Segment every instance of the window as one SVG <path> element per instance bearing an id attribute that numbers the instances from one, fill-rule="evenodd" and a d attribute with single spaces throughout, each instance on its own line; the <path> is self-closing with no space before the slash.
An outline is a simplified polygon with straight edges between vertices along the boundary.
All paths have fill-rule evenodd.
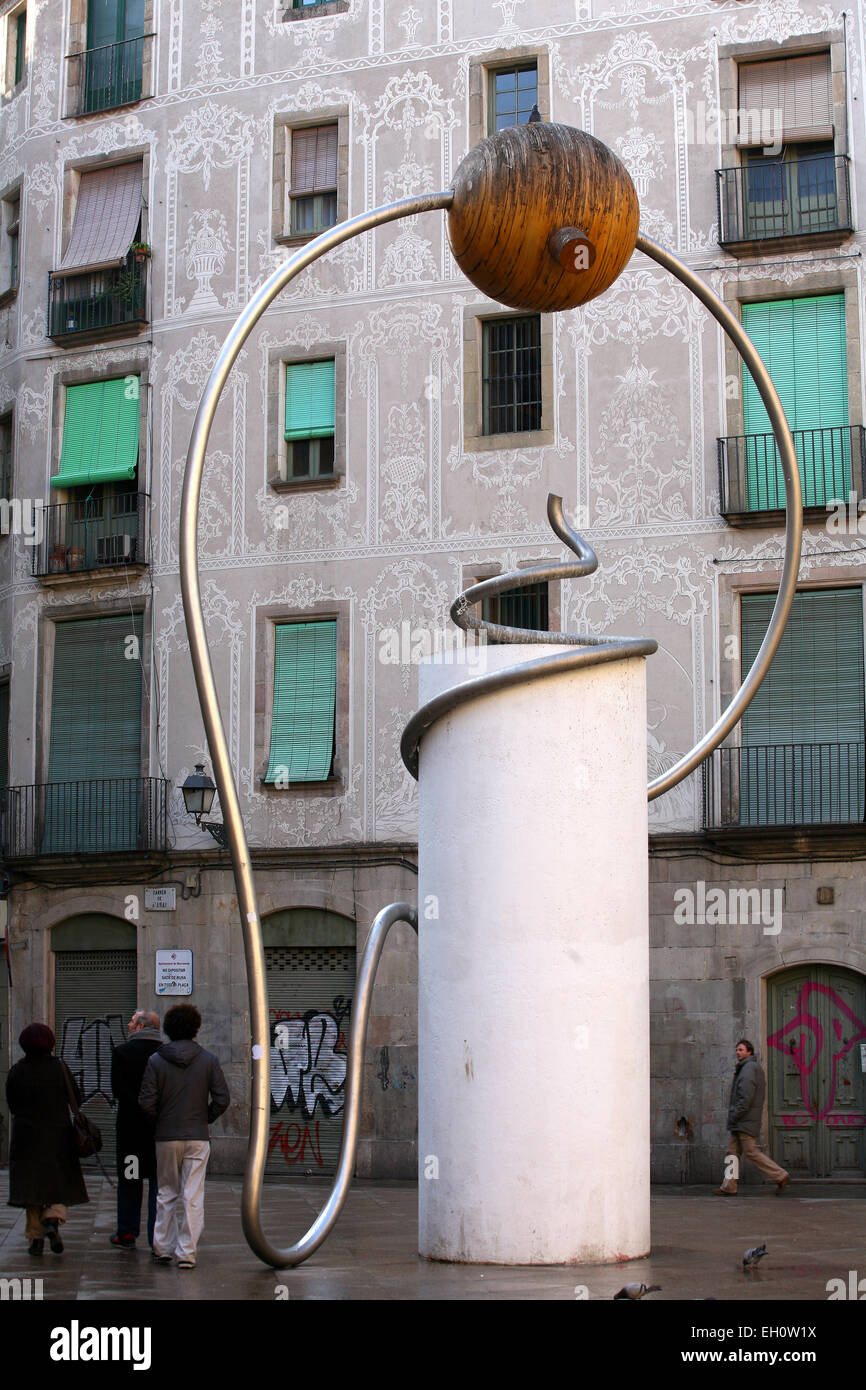
<path id="1" fill-rule="evenodd" d="M 2 680 L 0 684 L 0 788 L 8 787 L 9 771 L 9 760 L 8 756 L 9 744 L 10 702 L 10 684 L 8 680 Z"/>
<path id="2" fill-rule="evenodd" d="M 278 786 L 286 786 L 294 782 L 325 782 L 332 777 L 335 749 L 337 675 L 337 620 L 322 621 L 282 623 L 275 626 L 274 676 L 269 759 L 265 782 Z"/>
<path id="3" fill-rule="evenodd" d="M 5 20 L 5 56 L 2 77 L 2 87 L 4 95 L 11 95 L 24 78 L 26 62 L 26 5 L 7 13 Z"/>
<path id="4" fill-rule="evenodd" d="M 0 295 L 11 295 L 17 290 L 20 277 L 20 188 L 8 194 L 0 204 L 0 223 L 2 223 L 2 247 L 0 247 Z"/>
<path id="5" fill-rule="evenodd" d="M 548 631 L 548 583 L 538 583 L 521 588 L 514 588 L 482 600 L 481 616 L 484 620 L 503 626 L 539 631 Z"/>
<path id="6" fill-rule="evenodd" d="M 486 435 L 519 433 L 539 430 L 541 426 L 542 404 L 540 319 L 538 314 L 523 317 L 491 320 L 483 322 L 482 409 L 482 432 Z"/>
<path id="7" fill-rule="evenodd" d="M 312 236 L 337 223 L 337 207 L 338 125 L 334 124 L 292 130 L 291 135 L 291 165 L 289 195 L 290 204 L 289 227 L 292 236 Z"/>
<path id="8" fill-rule="evenodd" d="M 286 393 L 285 436 L 287 443 L 287 477 L 294 480 L 330 477 L 334 474 L 335 400 L 335 361 L 327 361 L 292 363 L 286 366 Z"/>
<path id="9" fill-rule="evenodd" d="M 13 418 L 11 413 L 0 418 L 0 498 L 11 500 L 12 488 L 13 432 Z"/>
<path id="10" fill-rule="evenodd" d="M 138 465 L 140 393 L 140 380 L 136 375 L 67 387 L 60 469 L 50 481 L 52 487 L 72 488 L 135 479 Z"/>
<path id="11" fill-rule="evenodd" d="M 849 426 L 845 309 L 844 293 L 743 304 L 742 322 L 771 374 L 793 433 L 803 489 L 804 506 L 824 506 L 834 499 L 847 499 L 852 480 L 851 433 Z M 784 481 L 770 422 L 752 377 L 743 364 L 744 448 L 742 458 L 746 511 L 781 509 L 785 506 Z"/>
<path id="12" fill-rule="evenodd" d="M 782 642 L 769 672 L 742 720 L 742 748 L 735 751 L 739 758 L 739 820 L 742 825 L 858 823 L 864 820 L 864 721 L 863 595 L 861 587 L 797 592 Z M 775 599 L 775 594 L 742 595 L 741 608 L 743 672 L 750 668 L 766 633 Z"/>
<path id="13" fill-rule="evenodd" d="M 68 217 L 74 203 L 71 229 L 59 268 L 49 276 L 49 335 L 57 340 L 76 333 L 104 337 L 114 330 L 125 333 L 137 330 L 146 319 L 146 261 L 130 248 L 141 238 L 143 207 L 143 163 L 139 160 L 125 164 L 80 172 L 74 169 L 67 171 L 68 186 L 65 213 Z"/>
<path id="14" fill-rule="evenodd" d="M 493 134 L 508 127 L 527 123 L 532 110 L 538 103 L 538 81 L 537 64 L 533 62 L 513 67 L 493 69 L 488 73 L 488 134 Z"/>
<path id="15" fill-rule="evenodd" d="M 87 49 L 84 66 L 83 112 L 104 110 L 138 101 L 142 93 L 143 60 L 145 27 L 145 0 L 89 0 L 87 12 Z"/>
<path id="16" fill-rule="evenodd" d="M 349 0 L 287 0 L 288 7 L 281 15 L 282 22 L 314 17 L 318 15 L 327 16 L 349 12 Z"/>

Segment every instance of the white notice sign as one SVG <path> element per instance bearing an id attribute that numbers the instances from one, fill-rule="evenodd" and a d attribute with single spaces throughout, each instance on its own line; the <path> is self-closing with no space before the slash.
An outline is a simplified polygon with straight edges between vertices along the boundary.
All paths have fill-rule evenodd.
<path id="1" fill-rule="evenodd" d="M 157 994 L 175 996 L 190 995 L 193 990 L 193 954 L 191 949 L 175 949 L 156 950 L 156 970 L 155 985 Z"/>
<path id="2" fill-rule="evenodd" d="M 145 889 L 145 909 L 149 911 L 172 911 L 176 909 L 176 887 L 154 887 Z"/>
<path id="3" fill-rule="evenodd" d="M 860 1045 L 861 1069 L 862 1072 L 866 1073 L 866 1043 L 861 1042 Z"/>

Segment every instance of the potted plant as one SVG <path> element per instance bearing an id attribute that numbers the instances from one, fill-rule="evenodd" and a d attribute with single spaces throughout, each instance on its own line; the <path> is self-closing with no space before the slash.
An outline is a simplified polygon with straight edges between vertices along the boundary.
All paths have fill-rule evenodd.
<path id="1" fill-rule="evenodd" d="M 151 248 L 147 243 L 136 241 L 131 242 L 130 250 L 136 261 L 142 262 L 151 256 Z"/>

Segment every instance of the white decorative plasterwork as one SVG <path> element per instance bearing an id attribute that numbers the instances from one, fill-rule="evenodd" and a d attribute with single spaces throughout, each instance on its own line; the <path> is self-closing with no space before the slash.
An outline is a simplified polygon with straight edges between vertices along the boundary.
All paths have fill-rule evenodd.
<path id="1" fill-rule="evenodd" d="M 222 46 L 217 36 L 223 31 L 223 22 L 221 16 L 222 0 L 201 0 L 202 15 L 201 28 L 201 45 L 196 63 L 198 78 L 201 83 L 214 82 L 219 77 L 223 62 Z"/>
<path id="2" fill-rule="evenodd" d="M 241 29 L 241 72 L 244 77 L 252 77 L 255 69 L 255 0 L 242 0 Z"/>
<path id="3" fill-rule="evenodd" d="M 40 163 L 32 166 L 29 170 L 27 176 L 26 192 L 27 200 L 35 206 L 40 217 L 43 215 L 45 207 L 50 198 L 56 194 L 57 188 L 55 169 L 48 163 Z"/>
<path id="4" fill-rule="evenodd" d="M 594 501 L 593 515 L 599 526 L 622 523 L 643 524 L 659 520 L 686 520 L 690 513 L 684 493 L 692 472 L 690 460 L 682 456 L 686 445 L 678 433 L 675 391 L 660 384 L 656 369 L 641 363 L 635 346 L 629 368 L 614 378 L 616 384 L 608 397 L 598 425 L 601 465 L 593 469 Z"/>
<path id="5" fill-rule="evenodd" d="M 53 58 L 43 54 L 33 61 L 31 80 L 31 123 L 36 124 L 46 124 L 55 119 L 57 114 L 56 97 L 58 79 L 57 66 Z"/>
<path id="6" fill-rule="evenodd" d="M 167 172 L 189 173 L 201 171 L 205 190 L 209 189 L 213 170 L 235 167 L 240 160 L 251 156 L 261 124 L 256 118 L 242 116 L 235 107 L 206 100 L 190 111 L 176 127 L 169 132 L 165 168 Z"/>
<path id="7" fill-rule="evenodd" d="M 225 217 L 219 210 L 214 208 L 198 210 L 188 224 L 186 240 L 181 253 L 185 259 L 188 278 L 197 281 L 197 288 L 186 310 L 186 314 L 195 314 L 203 311 L 218 310 L 222 307 L 211 287 L 212 277 L 222 272 L 229 249 L 228 231 Z"/>

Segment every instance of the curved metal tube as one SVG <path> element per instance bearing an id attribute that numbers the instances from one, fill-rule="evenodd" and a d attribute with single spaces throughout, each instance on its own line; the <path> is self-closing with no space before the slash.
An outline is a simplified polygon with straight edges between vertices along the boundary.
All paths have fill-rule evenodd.
<path id="1" fill-rule="evenodd" d="M 418 710 L 406 726 L 401 743 L 401 756 L 409 772 L 417 778 L 420 741 L 427 730 L 444 714 L 482 696 L 562 671 L 656 651 L 656 642 L 544 632 L 499 626 L 467 614 L 466 608 L 498 592 L 548 580 L 583 576 L 594 571 L 598 562 L 589 544 L 568 527 L 562 518 L 561 499 L 549 496 L 548 517 L 557 536 L 585 562 L 578 565 L 564 563 L 511 572 L 474 585 L 456 599 L 450 616 L 460 627 L 482 630 L 494 639 L 511 642 L 579 644 L 578 649 L 473 678 L 439 695 Z M 731 703 L 707 733 L 675 765 L 648 785 L 649 801 L 672 789 L 701 763 L 726 737 L 755 697 L 781 641 L 795 594 L 802 541 L 802 505 L 801 484 L 792 436 L 777 393 L 764 364 L 738 320 L 698 276 L 670 252 L 640 234 L 636 247 L 673 274 L 708 308 L 735 345 L 751 373 L 766 408 L 781 457 L 786 491 L 786 544 L 782 576 L 768 629 L 752 666 Z"/>
<path id="2" fill-rule="evenodd" d="M 355 217 L 313 239 L 270 276 L 251 299 L 228 334 L 204 390 L 193 426 L 182 490 L 179 561 L 182 598 L 194 674 L 237 887 L 250 1001 L 251 1065 L 250 1136 L 244 1175 L 241 1212 L 244 1235 L 253 1252 L 265 1263 L 277 1267 L 298 1262 L 293 1250 L 281 1251 L 270 1244 L 261 1227 L 261 1186 L 267 1155 L 269 1108 L 269 1037 L 264 951 L 251 863 L 207 643 L 198 572 L 198 510 L 207 443 L 220 396 L 239 352 L 269 304 L 292 279 L 320 256 L 357 235 L 391 221 L 425 211 L 446 208 L 454 198 L 451 190 L 401 200 Z"/>

